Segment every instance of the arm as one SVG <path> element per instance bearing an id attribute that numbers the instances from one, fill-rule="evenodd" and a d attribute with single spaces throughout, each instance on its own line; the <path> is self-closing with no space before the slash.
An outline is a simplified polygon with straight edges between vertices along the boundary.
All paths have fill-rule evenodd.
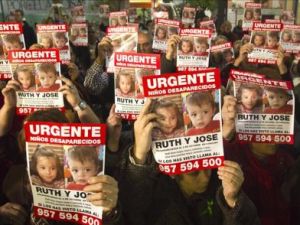
<path id="1" fill-rule="evenodd" d="M 178 35 L 172 35 L 172 37 L 168 39 L 167 45 L 166 54 L 162 54 L 161 59 L 161 74 L 170 73 L 176 72 L 176 56 L 177 46 L 181 39 L 180 38 Z"/>
<path id="2" fill-rule="evenodd" d="M 112 47 L 110 38 L 104 37 L 98 45 L 98 55 L 93 64 L 88 70 L 85 78 L 84 85 L 86 87 L 90 94 L 95 95 L 101 95 L 104 89 L 108 87 L 109 83 L 109 78 L 107 73 L 103 71 L 103 67 L 105 62 L 105 56 L 111 52 L 112 52 Z"/>
<path id="3" fill-rule="evenodd" d="M 4 97 L 4 104 L 0 110 L 0 119 L 1 117 L 0 124 L 0 137 L 5 135 L 11 128 L 15 113 L 16 105 L 16 91 L 20 89 L 20 85 L 17 81 L 13 80 L 10 80 L 2 91 L 2 93 Z"/>
<path id="4" fill-rule="evenodd" d="M 237 109 L 236 110 L 237 105 L 237 101 L 235 97 L 228 95 L 226 96 L 224 96 L 223 101 L 224 99 L 224 103 L 222 107 L 222 115 L 223 127 L 222 131 L 223 139 L 225 140 L 229 140 L 233 139 L 235 132 L 235 120 Z"/>
<path id="5" fill-rule="evenodd" d="M 222 182 L 222 188 L 219 189 L 217 193 L 217 201 L 223 213 L 224 217 L 223 225 L 249 225 L 260 224 L 256 210 L 255 206 L 241 190 L 244 179 L 243 173 L 238 163 L 232 161 L 224 161 L 224 166 L 218 168 L 218 174 L 219 178 Z"/>
<path id="6" fill-rule="evenodd" d="M 64 77 L 62 77 L 61 79 L 65 84 L 58 90 L 61 92 L 62 92 L 66 99 L 72 107 L 77 113 L 80 121 L 83 123 L 100 123 L 100 121 L 99 119 L 93 111 L 87 104 L 86 107 L 82 109 L 78 108 L 79 103 L 83 102 L 82 101 L 75 86 L 70 80 Z"/>
<path id="7" fill-rule="evenodd" d="M 241 47 L 239 53 L 239 55 L 235 60 L 233 65 L 236 67 L 239 67 L 242 62 L 247 59 L 248 52 L 249 54 L 253 49 L 253 48 L 252 44 L 248 43 L 242 46 Z"/>
<path id="8" fill-rule="evenodd" d="M 121 134 L 122 126 L 121 119 L 120 115 L 116 114 L 115 111 L 116 105 L 115 107 L 115 104 L 111 107 L 109 115 L 107 119 L 107 146 L 110 151 L 114 152 L 118 151 L 119 147 L 119 143 Z"/>

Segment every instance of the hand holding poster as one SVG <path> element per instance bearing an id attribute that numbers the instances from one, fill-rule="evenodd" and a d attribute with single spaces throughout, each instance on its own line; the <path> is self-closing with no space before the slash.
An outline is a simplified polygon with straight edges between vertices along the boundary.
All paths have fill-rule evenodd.
<path id="1" fill-rule="evenodd" d="M 0 76 L 0 80 L 4 80 L 11 79 L 12 75 L 9 63 L 7 59 L 7 57 L 8 51 L 13 50 L 18 50 L 25 49 L 25 43 L 24 39 L 23 32 L 22 24 L 18 23 L 0 23 Z"/>
<path id="2" fill-rule="evenodd" d="M 8 58 L 11 64 L 11 68 L 14 75 L 13 79 L 17 80 L 21 86 L 21 90 L 17 92 L 17 114 L 29 114 L 35 110 L 51 108 L 63 108 L 64 105 L 63 100 L 63 94 L 57 90 L 61 87 L 60 74 L 59 52 L 52 48 L 51 50 L 19 50 L 9 51 Z"/>
<path id="3" fill-rule="evenodd" d="M 84 187 L 88 184 L 88 179 L 104 173 L 105 145 L 106 128 L 104 124 L 69 124 L 38 122 L 28 122 L 24 124 L 26 143 L 27 163 L 33 197 L 33 205 L 34 217 L 40 217 L 51 220 L 65 221 L 78 224 L 87 224 L 102 225 L 102 208 L 87 201 L 87 197 L 90 193 L 82 191 Z"/>
<path id="4" fill-rule="evenodd" d="M 294 132 L 294 96 L 292 90 L 292 84 L 287 81 L 270 80 L 259 76 L 244 76 L 233 70 L 230 77 L 233 81 L 234 94 L 237 98 L 238 104 L 238 111 L 236 121 L 236 129 L 238 140 L 242 142 L 270 143 L 279 144 L 293 144 L 294 140 L 293 136 Z"/>
<path id="5" fill-rule="evenodd" d="M 177 55 L 177 67 L 186 66 L 208 67 L 211 39 L 211 33 L 209 29 L 181 29 L 180 32 L 181 40 L 178 46 Z"/>
<path id="6" fill-rule="evenodd" d="M 152 137 L 153 138 L 152 147 L 154 157 L 159 166 L 161 172 L 171 175 L 185 173 L 197 170 L 215 168 L 222 165 L 223 158 L 223 145 L 221 129 L 220 105 L 220 75 L 218 69 L 207 69 L 200 72 L 186 72 L 156 76 L 149 76 L 143 77 L 143 83 L 145 96 L 154 98 L 151 112 L 158 114 L 159 116 L 157 120 L 159 127 L 153 130 Z"/>
<path id="7" fill-rule="evenodd" d="M 280 23 L 266 23 L 254 22 L 253 24 L 253 28 L 251 34 L 251 42 L 253 45 L 253 51 L 248 54 L 248 61 L 252 63 L 273 64 L 275 64 L 277 60 L 277 55 L 279 45 L 279 41 L 280 37 L 279 37 L 282 26 L 282 24 Z"/>
<path id="8" fill-rule="evenodd" d="M 60 56 L 62 63 L 66 63 L 70 61 L 71 57 L 70 55 L 69 42 L 68 32 L 67 25 L 65 24 L 38 24 L 36 25 L 37 29 L 37 35 L 38 43 L 42 45 L 47 49 L 48 48 L 56 48 L 59 50 Z"/>
<path id="9" fill-rule="evenodd" d="M 130 120 L 135 120 L 140 111 L 144 104 L 144 91 L 142 83 L 142 78 L 146 76 L 153 75 L 160 75 L 160 55 L 151 54 L 133 53 L 126 53 L 116 52 L 114 60 L 115 60 L 115 95 L 116 113 L 121 114 L 122 118 Z"/>

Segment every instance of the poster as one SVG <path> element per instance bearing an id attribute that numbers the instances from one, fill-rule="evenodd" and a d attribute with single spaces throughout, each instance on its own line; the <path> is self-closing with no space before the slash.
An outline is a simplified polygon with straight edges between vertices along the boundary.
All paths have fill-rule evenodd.
<path id="1" fill-rule="evenodd" d="M 13 75 L 13 79 L 17 80 L 21 85 L 21 90 L 16 92 L 17 102 L 17 114 L 24 115 L 30 114 L 31 112 L 42 109 L 56 108 L 63 109 L 64 105 L 62 92 L 57 92 L 61 86 L 60 73 L 60 67 L 59 54 L 57 50 L 53 49 L 49 50 L 19 50 L 9 51 L 8 58 L 11 65 L 11 71 Z"/>
<path id="2" fill-rule="evenodd" d="M 86 197 L 89 193 L 84 192 L 83 189 L 87 184 L 87 180 L 91 177 L 104 174 L 105 144 L 106 128 L 104 124 L 69 124 L 42 122 L 26 122 L 24 126 L 25 131 L 26 143 L 27 166 L 33 197 L 33 212 L 35 217 L 41 217 L 50 220 L 55 220 L 69 222 L 79 224 L 87 224 L 102 225 L 102 208 L 94 205 L 87 201 Z"/>
<path id="3" fill-rule="evenodd" d="M 138 115 L 144 104 L 144 89 L 142 83 L 143 77 L 151 75 L 160 75 L 160 55 L 156 54 L 129 53 L 116 52 L 114 60 L 115 68 L 114 74 L 115 76 L 115 95 L 116 113 L 120 114 L 123 119 L 131 120 L 135 120 L 137 115 Z"/>
<path id="4" fill-rule="evenodd" d="M 290 53 L 294 53 L 296 54 L 300 52 L 300 25 L 296 25 L 284 24 L 283 27 L 282 31 L 280 35 L 280 44 L 284 50 L 286 52 Z"/>
<path id="5" fill-rule="evenodd" d="M 118 12 L 110 12 L 109 15 L 109 26 L 111 27 L 122 26 L 126 26 L 128 23 L 128 19 L 127 12 L 125 11 L 120 11 Z"/>
<path id="6" fill-rule="evenodd" d="M 70 39 L 72 42 L 74 46 L 88 46 L 88 27 L 86 23 L 74 23 L 72 24 L 71 25 L 70 30 L 71 36 L 70 34 Z"/>
<path id="7" fill-rule="evenodd" d="M 215 168 L 222 165 L 224 159 L 221 120 L 221 115 L 220 73 L 219 69 L 209 69 L 198 72 L 185 72 L 155 76 L 147 76 L 143 78 L 143 83 L 145 96 L 153 99 L 150 108 L 151 112 L 159 114 L 157 121 L 160 126 L 152 131 L 152 150 L 160 171 L 169 175 L 179 174 L 204 169 Z"/>
<path id="8" fill-rule="evenodd" d="M 45 49 L 52 48 L 56 48 L 59 50 L 60 56 L 62 63 L 66 63 L 70 61 L 71 57 L 70 52 L 69 41 L 68 32 L 68 28 L 66 24 L 37 24 L 36 26 L 37 32 L 37 36 L 38 44 L 39 44 L 43 45 Z"/>
<path id="9" fill-rule="evenodd" d="M 73 24 L 74 23 L 79 23 L 84 22 L 86 21 L 85 14 L 84 6 L 83 5 L 80 5 L 72 7 L 71 12 L 71 16 Z"/>
<path id="10" fill-rule="evenodd" d="M 23 29 L 21 24 L 19 23 L 0 23 L 0 80 L 7 80 L 12 78 L 11 68 L 7 59 L 7 55 L 9 50 L 18 50 L 25 49 L 25 42 L 23 34 Z"/>
<path id="11" fill-rule="evenodd" d="M 252 27 L 252 23 L 255 22 L 260 22 L 261 20 L 261 14 L 262 16 L 261 10 L 262 6 L 261 3 L 257 3 L 247 2 L 245 3 L 244 14 L 243 23 L 242 27 L 244 31 L 250 31 Z"/>
<path id="12" fill-rule="evenodd" d="M 291 82 L 287 81 L 270 80 L 259 76 L 253 77 L 239 75 L 236 73 L 231 73 L 231 78 L 233 81 L 234 94 L 237 99 L 238 107 L 236 122 L 236 129 L 238 140 L 241 142 L 283 144 L 294 144 L 294 96 L 292 90 L 292 86 Z"/>
<path id="13" fill-rule="evenodd" d="M 208 29 L 181 29 L 180 32 L 181 40 L 178 45 L 177 54 L 177 67 L 186 66 L 208 67 L 210 50 L 211 40 L 211 31 Z"/>
<path id="14" fill-rule="evenodd" d="M 248 62 L 254 63 L 271 64 L 276 64 L 278 47 L 279 47 L 280 33 L 282 28 L 282 24 L 280 23 L 266 23 L 254 22 L 253 24 L 253 28 L 251 34 L 251 41 L 250 41 L 253 45 L 253 50 L 248 55 Z"/>
<path id="15" fill-rule="evenodd" d="M 154 36 L 153 43 L 153 49 L 158 50 L 165 52 L 167 48 L 167 42 L 170 37 L 175 34 L 178 35 L 179 33 L 180 25 L 180 21 L 164 19 L 156 19 L 155 22 Z"/>
<path id="16" fill-rule="evenodd" d="M 184 28 L 191 28 L 195 27 L 196 10 L 196 8 L 188 7 L 184 7 L 182 13 L 182 23 Z"/>

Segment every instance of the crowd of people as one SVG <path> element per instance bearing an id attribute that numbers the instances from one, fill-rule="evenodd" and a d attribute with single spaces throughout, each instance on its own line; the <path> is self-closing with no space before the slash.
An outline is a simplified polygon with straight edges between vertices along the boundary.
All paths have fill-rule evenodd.
<path id="1" fill-rule="evenodd" d="M 213 42 L 219 44 L 231 42 L 234 49 L 235 57 L 227 62 L 220 61 L 219 53 L 210 53 L 209 66 L 219 68 L 221 72 L 222 90 L 222 130 L 225 158 L 224 165 L 217 169 L 195 171 L 178 175 L 168 176 L 159 172 L 151 150 L 152 139 L 170 138 L 184 132 L 182 128 L 183 121 L 173 120 L 179 112 L 176 105 L 160 103 L 155 109 L 151 109 L 152 101 L 148 98 L 135 122 L 124 121 L 115 111 L 114 98 L 114 76 L 105 70 L 107 53 L 114 51 L 112 40 L 106 36 L 99 38 L 94 59 L 90 56 L 90 48 L 74 46 L 70 41 L 71 61 L 61 67 L 61 76 L 54 70 L 51 84 L 43 84 L 42 77 L 50 74 L 40 72 L 41 89 L 56 90 L 63 93 L 65 102 L 65 112 L 55 109 L 35 111 L 26 117 L 16 115 L 16 91 L 32 88 L 32 75 L 24 68 L 19 68 L 16 78 L 5 82 L 1 81 L 0 114 L 0 224 L 6 225 L 45 224 L 73 224 L 65 222 L 36 218 L 32 213 L 32 194 L 26 169 L 25 141 L 23 124 L 27 121 L 38 121 L 64 123 L 107 123 L 107 131 L 105 167 L 105 175 L 97 173 L 102 169 L 97 167 L 87 153 L 78 153 L 86 156 L 82 163 L 89 164 L 92 169 L 85 185 L 80 188 L 84 191 L 93 193 L 86 198 L 93 204 L 104 208 L 103 224 L 128 225 L 220 225 L 296 225 L 300 224 L 300 147 L 299 143 L 300 93 L 300 64 L 295 55 L 284 52 L 280 46 L 277 51 L 276 65 L 255 64 L 247 63 L 247 56 L 253 49 L 254 45 L 242 39 L 243 35 L 240 22 L 233 30 L 230 22 L 224 21 Z M 231 69 L 261 74 L 270 79 L 292 81 L 295 98 L 295 145 L 280 145 L 260 143 L 239 143 L 235 137 L 235 118 L 238 111 L 248 110 L 237 107 L 239 100 L 225 90 Z M 36 184 L 45 183 L 50 179 L 55 187 L 59 187 L 62 181 L 60 172 L 55 169 L 58 162 L 49 150 L 40 147 L 32 158 L 36 162 L 30 170 L 36 175 L 33 180 Z M 214 130 L 220 130 L 219 126 L 213 124 L 212 117 L 215 110 L 214 102 L 208 94 L 194 93 L 187 97 L 187 112 L 192 118 L 193 110 L 206 106 L 207 119 L 205 125 L 199 125 L 196 120 L 192 120 L 192 126 L 188 131 L 191 135 L 205 133 Z M 193 48 L 188 41 L 182 43 L 179 34 L 171 34 L 167 40 L 167 48 L 165 53 L 161 53 L 161 74 L 176 72 L 177 47 L 181 43 L 180 51 L 187 52 Z M 153 27 L 140 24 L 138 35 L 138 53 L 153 53 L 152 43 L 155 33 Z M 35 31 L 23 20 L 24 16 L 22 10 L 15 10 L 15 21 L 23 24 L 25 43 L 31 49 L 44 48 L 37 43 Z M 133 84 L 126 71 L 121 71 L 117 81 L 118 95 L 131 96 Z M 54 167 L 50 178 L 45 178 L 38 165 L 43 164 L 44 159 Z M 73 167 L 79 161 L 75 152 L 82 150 L 74 148 L 67 156 Z M 257 90 L 251 89 L 251 85 L 245 86 L 240 95 L 248 91 L 250 95 L 258 95 Z M 166 30 L 158 29 L 155 34 L 162 39 L 166 39 Z M 81 183 L 75 179 L 69 186 L 78 187 Z M 269 95 L 281 95 L 279 91 L 269 90 Z M 59 79 L 63 84 L 59 87 L 54 83 Z M 52 72 L 51 68 L 39 68 L 48 71 Z M 206 44 L 201 51 L 207 52 Z M 27 79 L 27 85 L 21 80 Z M 152 21 L 146 23 L 151 26 Z"/>

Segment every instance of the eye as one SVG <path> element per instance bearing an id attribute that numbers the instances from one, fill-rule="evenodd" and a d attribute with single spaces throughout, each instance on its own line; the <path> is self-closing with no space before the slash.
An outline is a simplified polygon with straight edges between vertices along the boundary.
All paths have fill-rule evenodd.
<path id="1" fill-rule="evenodd" d="M 208 114 L 208 111 L 207 110 L 202 112 L 205 114 Z"/>
<path id="2" fill-rule="evenodd" d="M 74 173 L 77 173 L 78 171 L 78 169 L 72 169 L 73 174 Z"/>

